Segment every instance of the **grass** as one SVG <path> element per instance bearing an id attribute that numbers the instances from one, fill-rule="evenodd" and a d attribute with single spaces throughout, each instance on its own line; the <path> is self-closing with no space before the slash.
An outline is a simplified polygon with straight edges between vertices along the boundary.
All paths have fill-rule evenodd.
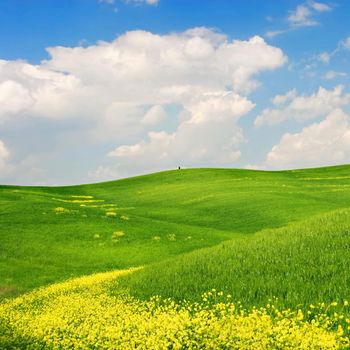
<path id="1" fill-rule="evenodd" d="M 29 291 L 37 287 L 82 275 L 155 263 L 203 248 L 214 246 L 229 240 L 252 236 L 255 232 L 283 227 L 310 217 L 338 209 L 350 207 L 350 165 L 326 168 L 276 172 L 229 169 L 194 169 L 165 172 L 99 184 L 64 187 L 26 187 L 0 186 L 0 296 L 5 297 Z M 113 232 L 123 231 L 124 236 L 113 240 Z"/>
<path id="2" fill-rule="evenodd" d="M 238 238 L 218 245 L 214 247 L 202 249 L 155 264 L 148 265 L 143 269 L 119 279 L 111 289 L 115 292 L 124 289 L 137 298 L 146 300 L 155 295 L 174 298 L 178 301 L 185 299 L 191 301 L 199 301 L 202 294 L 214 288 L 232 296 L 233 300 L 242 302 L 246 307 L 267 305 L 272 298 L 277 297 L 281 306 L 285 308 L 299 306 L 305 309 L 309 304 L 323 302 L 330 303 L 336 301 L 340 304 L 350 296 L 350 209 L 341 209 L 285 228 L 264 230 L 247 238 Z"/>
<path id="3" fill-rule="evenodd" d="M 350 308 L 350 165 L 334 167 L 274 172 L 231 169 L 194 169 L 171 171 L 98 184 L 62 187 L 34 187 L 0 186 L 0 348 L 12 349 L 31 348 L 115 348 L 115 343 L 121 348 L 238 348 L 321 349 L 349 348 Z"/>

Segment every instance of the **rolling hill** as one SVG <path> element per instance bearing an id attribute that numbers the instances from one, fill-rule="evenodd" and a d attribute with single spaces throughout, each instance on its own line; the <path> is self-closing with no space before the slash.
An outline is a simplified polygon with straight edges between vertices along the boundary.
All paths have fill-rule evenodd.
<path id="1" fill-rule="evenodd" d="M 61 285 L 45 286 L 81 276 L 105 272 L 109 283 L 98 279 L 94 288 L 89 285 L 84 293 L 78 281 L 78 290 L 89 303 L 95 287 L 106 298 L 103 305 L 118 304 L 148 310 L 153 307 L 147 304 L 156 295 L 171 299 L 173 303 L 203 303 L 203 294 L 214 289 L 238 302 L 246 307 L 248 320 L 255 307 L 264 308 L 272 303 L 284 310 L 294 310 L 290 317 L 291 323 L 301 312 L 311 316 L 310 305 L 319 305 L 317 310 L 331 319 L 326 326 L 320 321 L 316 324 L 329 335 L 340 327 L 347 332 L 350 258 L 350 165 L 333 167 L 273 172 L 232 169 L 194 169 L 170 171 L 97 184 L 60 187 L 34 187 L 0 186 L 0 225 L 1 229 L 0 264 L 0 293 L 4 299 L 0 327 L 17 340 L 26 332 L 18 325 L 18 335 L 8 324 L 12 323 L 3 314 L 12 310 L 14 319 L 25 318 L 30 332 L 39 332 L 37 315 L 42 314 L 51 319 L 62 319 L 58 315 L 61 293 L 52 292 Z M 77 291 L 67 282 L 64 296 Z M 334 306 L 341 319 L 336 318 L 332 306 L 322 311 L 323 303 Z M 332 340 L 330 343 L 345 346 L 347 339 Z M 42 288 L 23 296 L 13 297 L 38 288 Z M 174 312 L 180 316 L 183 309 L 179 306 Z M 270 311 L 264 309 L 268 316 L 272 317 Z M 79 317 L 73 311 L 71 318 Z M 26 343 L 32 343 L 26 334 Z M 116 270 L 116 275 L 106 272 Z M 18 310 L 13 305 L 22 305 Z M 42 323 L 43 330 L 48 324 Z"/>

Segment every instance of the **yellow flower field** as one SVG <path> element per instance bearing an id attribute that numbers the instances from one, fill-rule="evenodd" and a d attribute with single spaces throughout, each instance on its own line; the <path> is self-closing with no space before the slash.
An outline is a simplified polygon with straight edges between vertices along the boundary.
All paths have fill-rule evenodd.
<path id="1" fill-rule="evenodd" d="M 108 287 L 117 277 L 134 271 L 135 269 L 128 270 L 102 273 L 76 279 L 44 288 L 8 301 L 0 306 L 0 345 L 8 349 L 24 348 L 32 349 L 159 349 L 336 349 L 349 347 L 350 342 L 344 331 L 345 326 L 349 321 L 340 314 L 335 312 L 329 317 L 329 310 L 337 305 L 310 305 L 309 311 L 304 314 L 302 310 L 279 310 L 277 300 L 263 308 L 244 309 L 241 304 L 232 302 L 230 296 L 213 290 L 203 295 L 201 303 L 177 302 L 156 297 L 148 301 L 137 300 L 127 295 L 113 295 Z"/>

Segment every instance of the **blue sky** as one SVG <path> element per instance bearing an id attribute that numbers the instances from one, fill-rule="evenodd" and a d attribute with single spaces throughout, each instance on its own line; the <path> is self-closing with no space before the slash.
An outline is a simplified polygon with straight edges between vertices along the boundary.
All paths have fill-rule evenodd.
<path id="1" fill-rule="evenodd" d="M 349 88 L 350 28 L 350 2 L 345 0 L 332 1 L 224 0 L 201 1 L 179 0 L 2 0 L 0 4 L 0 179 L 2 183 L 21 184 L 66 184 L 99 181 L 178 167 L 244 167 L 260 169 L 284 169 L 350 163 L 350 93 Z"/>

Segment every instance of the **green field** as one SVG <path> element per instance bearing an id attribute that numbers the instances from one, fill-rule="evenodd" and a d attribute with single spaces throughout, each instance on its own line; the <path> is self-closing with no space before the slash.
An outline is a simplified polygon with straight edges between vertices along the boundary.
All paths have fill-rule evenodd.
<path id="1" fill-rule="evenodd" d="M 108 304 L 120 302 L 121 295 L 146 304 L 152 296 L 159 295 L 180 304 L 185 299 L 192 303 L 201 303 L 203 293 L 215 289 L 242 303 L 247 310 L 265 306 L 277 297 L 275 304 L 283 309 L 300 310 L 306 313 L 310 304 L 337 303 L 337 314 L 342 315 L 340 320 L 326 312 L 333 321 L 324 328 L 329 333 L 341 325 L 347 334 L 347 301 L 350 296 L 350 165 L 333 167 L 273 172 L 231 169 L 194 169 L 170 171 L 98 184 L 63 187 L 26 187 L 0 186 L 0 296 L 4 310 L 12 303 L 27 303 L 26 296 L 14 297 L 41 287 L 76 277 L 102 272 L 140 267 L 101 285 Z M 7 329 L 6 336 L 0 339 L 9 348 L 19 346 L 22 329 L 16 333 L 0 309 L 0 329 Z M 32 341 L 24 334 L 25 344 L 37 344 L 37 348 L 48 346 L 39 336 Z M 33 293 L 27 296 L 38 301 L 42 296 Z M 31 312 L 25 316 L 35 323 L 36 319 Z M 17 343 L 8 342 L 11 337 L 16 338 Z"/>

